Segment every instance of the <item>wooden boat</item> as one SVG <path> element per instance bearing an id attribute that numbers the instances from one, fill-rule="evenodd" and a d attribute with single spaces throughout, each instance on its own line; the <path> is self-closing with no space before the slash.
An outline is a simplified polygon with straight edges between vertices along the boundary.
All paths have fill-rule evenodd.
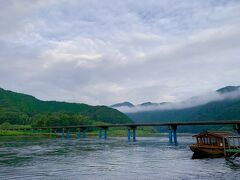
<path id="1" fill-rule="evenodd" d="M 228 136 L 232 133 L 226 132 L 204 132 L 206 133 L 202 133 L 192 136 L 196 138 L 196 143 L 191 145 L 190 144 L 190 148 L 194 153 L 192 157 L 193 159 L 202 158 L 208 158 L 208 157 L 212 158 L 219 157 L 223 157 L 224 155 L 224 144 L 225 139 L 224 137 Z"/>

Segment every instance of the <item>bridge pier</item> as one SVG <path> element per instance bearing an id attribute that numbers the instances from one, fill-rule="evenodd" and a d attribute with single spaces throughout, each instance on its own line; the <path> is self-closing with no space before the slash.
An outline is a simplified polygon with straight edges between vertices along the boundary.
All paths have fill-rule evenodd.
<path id="1" fill-rule="evenodd" d="M 132 129 L 128 128 L 128 136 L 127 134 L 128 138 L 129 143 L 131 139 L 131 130 Z"/>
<path id="2" fill-rule="evenodd" d="M 131 139 L 131 129 L 132 131 L 133 142 L 136 142 L 136 130 L 137 126 L 132 126 L 128 128 L 128 140 L 130 143 Z"/>
<path id="3" fill-rule="evenodd" d="M 171 125 L 169 128 L 169 142 L 170 144 L 174 143 L 175 145 L 179 144 L 177 142 L 177 125 Z"/>
<path id="4" fill-rule="evenodd" d="M 174 142 L 174 144 L 177 145 L 178 144 L 177 139 L 177 133 L 175 129 L 173 132 Z"/>
<path id="5" fill-rule="evenodd" d="M 134 127 L 133 130 L 133 142 L 136 142 L 136 127 Z"/>
<path id="6" fill-rule="evenodd" d="M 177 141 L 177 125 L 172 125 L 173 132 L 174 144 L 177 145 L 178 144 Z"/>
<path id="7" fill-rule="evenodd" d="M 99 140 L 100 138 L 101 140 L 103 136 L 104 141 L 105 140 L 107 139 L 107 133 L 108 127 L 101 127 L 100 125 L 98 135 Z M 103 135 L 102 135 L 102 131 L 103 131 Z"/>
<path id="8" fill-rule="evenodd" d="M 107 128 L 104 128 L 104 140 L 108 139 L 107 138 Z"/>

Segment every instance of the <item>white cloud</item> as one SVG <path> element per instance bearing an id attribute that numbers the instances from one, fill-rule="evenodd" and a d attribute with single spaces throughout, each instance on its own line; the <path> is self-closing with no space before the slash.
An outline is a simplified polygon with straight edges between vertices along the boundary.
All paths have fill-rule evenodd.
<path id="1" fill-rule="evenodd" d="M 112 1 L 106 0 L 100 1 L 94 0 L 90 1 L 64 0 L 51 1 L 11 0 L 9 1 L 0 1 L 0 87 L 31 94 L 46 100 L 60 100 L 98 104 L 111 104 L 127 100 L 137 104 L 146 101 L 162 102 L 167 101 L 181 101 L 191 96 L 195 96 L 228 85 L 240 85 L 239 75 L 240 67 L 239 55 L 240 49 L 240 1 L 219 1 L 215 0 L 199 1 L 159 1 L 155 0 L 147 1 Z"/>
<path id="2" fill-rule="evenodd" d="M 102 56 L 101 54 L 96 51 L 94 47 L 95 45 L 91 40 L 81 39 L 82 40 L 74 41 L 68 41 L 54 42 L 52 43 L 54 47 L 47 50 L 43 53 L 42 58 L 45 62 L 43 66 L 46 68 L 49 68 L 49 66 L 53 66 L 57 63 L 74 62 L 75 62 L 77 66 L 81 66 L 88 67 L 92 64 L 93 66 L 96 60 L 97 62 Z"/>

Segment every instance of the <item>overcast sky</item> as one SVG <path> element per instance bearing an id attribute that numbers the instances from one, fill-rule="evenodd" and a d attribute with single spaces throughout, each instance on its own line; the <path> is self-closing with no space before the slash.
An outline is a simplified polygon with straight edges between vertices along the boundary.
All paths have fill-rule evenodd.
<path id="1" fill-rule="evenodd" d="M 147 101 L 159 102 L 168 101 L 180 101 L 192 96 L 199 95 L 229 85 L 240 85 L 240 1 L 222 0 L 151 0 L 145 1 L 139 0 L 46 0 L 0 0 L 0 87 L 14 91 L 30 94 L 44 100 L 56 100 L 87 103 L 92 105 L 101 104 L 108 105 L 124 101 L 129 101 L 136 104 Z"/>

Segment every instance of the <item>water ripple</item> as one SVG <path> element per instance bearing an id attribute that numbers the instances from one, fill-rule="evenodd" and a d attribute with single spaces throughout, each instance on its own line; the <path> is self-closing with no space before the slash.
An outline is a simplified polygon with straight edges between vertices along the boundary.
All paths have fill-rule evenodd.
<path id="1" fill-rule="evenodd" d="M 96 139 L 90 138 L 82 140 L 70 139 L 71 140 L 51 139 L 14 139 L 16 138 L 1 139 L 0 144 L 0 179 L 91 179 L 167 179 L 239 179 L 240 175 L 240 168 L 226 162 L 224 158 L 193 160 L 191 158 L 192 153 L 187 146 L 192 143 L 192 138 L 190 137 L 181 137 L 179 140 L 179 146 L 172 146 L 167 143 L 167 138 L 163 137 L 147 138 L 139 138 L 137 143 L 128 143 L 125 138 L 111 138 L 105 142 Z"/>

